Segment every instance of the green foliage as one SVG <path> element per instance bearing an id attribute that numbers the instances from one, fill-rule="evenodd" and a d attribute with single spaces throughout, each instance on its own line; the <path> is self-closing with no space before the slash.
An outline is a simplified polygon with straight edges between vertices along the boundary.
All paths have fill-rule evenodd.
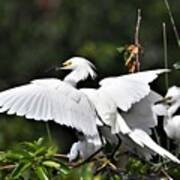
<path id="1" fill-rule="evenodd" d="M 150 166 L 148 164 L 144 164 L 139 160 L 131 158 L 130 157 L 130 161 L 129 159 L 127 170 L 128 168 L 129 170 L 128 174 L 131 175 L 145 175 L 147 174 L 149 169 L 150 169 Z"/>
<path id="2" fill-rule="evenodd" d="M 122 59 L 116 51 L 116 47 L 125 42 L 132 43 L 137 8 L 141 8 L 143 12 L 141 35 L 140 39 L 145 50 L 142 65 L 143 70 L 163 66 L 162 40 L 161 35 L 162 31 L 161 26 L 162 21 L 168 20 L 167 11 L 164 5 L 163 1 L 142 1 L 138 0 L 129 2 L 116 0 L 106 1 L 81 1 L 77 2 L 74 0 L 70 1 L 60 0 L 51 1 L 41 0 L 28 1 L 24 0 L 6 0 L 0 2 L 0 57 L 1 61 L 0 72 L 0 89 L 4 89 L 15 84 L 21 84 L 37 77 L 52 76 L 52 74 L 44 74 L 44 71 L 54 64 L 64 60 L 68 57 L 76 55 L 81 55 L 94 60 L 98 68 L 98 74 L 102 76 L 113 73 L 119 75 L 122 70 L 120 66 L 124 63 Z M 9 149 L 11 150 L 0 154 L 0 179 L 38 179 L 42 180 L 49 179 L 82 179 L 88 180 L 93 179 L 97 180 L 104 179 L 118 179 L 132 177 L 138 179 L 142 179 L 152 172 L 158 174 L 161 169 L 155 171 L 151 166 L 136 159 L 130 158 L 128 165 L 124 172 L 114 172 L 107 168 L 102 171 L 100 175 L 94 176 L 94 164 L 89 163 L 79 168 L 72 169 L 54 156 L 57 152 L 57 148 L 44 142 L 41 138 L 34 142 L 25 142 L 17 146 L 17 143 L 25 140 L 30 141 L 35 138 L 45 134 L 44 130 L 46 126 L 36 123 L 36 127 L 23 119 L 2 117 L 0 124 L 0 149 Z M 168 52 L 169 68 L 179 58 L 179 49 L 174 46 L 174 35 L 172 29 L 168 23 Z M 176 179 L 180 179 L 180 167 L 168 167 L 167 172 Z M 180 1 L 172 1 L 171 3 L 175 18 L 178 17 L 179 9 Z M 170 80 L 170 84 L 179 84 L 179 76 L 178 72 L 169 76 Z M 120 47 L 117 51 L 123 54 L 125 62 L 128 58 L 130 53 L 126 51 L 126 47 Z M 175 63 L 174 68 L 180 70 L 180 63 Z M 162 87 L 163 83 L 158 83 L 159 91 L 163 91 Z M 177 18 L 176 24 L 180 23 L 179 19 Z M 178 38 L 178 45 L 180 43 Z"/>
<path id="3" fill-rule="evenodd" d="M 178 62 L 173 65 L 173 66 L 176 70 L 180 70 L 180 62 L 179 64 Z"/>
<path id="4" fill-rule="evenodd" d="M 62 177 L 68 174 L 70 169 L 62 162 L 58 160 L 58 159 L 54 157 L 57 151 L 57 147 L 55 146 L 50 146 L 46 143 L 45 143 L 43 138 L 39 138 L 37 141 L 31 142 L 26 142 L 22 143 L 15 149 L 0 154 L 0 169 L 3 169 L 3 174 L 1 171 L 1 178 L 12 179 L 17 179 L 26 178 L 31 176 L 39 178 L 41 180 L 47 180 L 52 178 L 50 177 Z M 11 171 L 4 169 L 4 167 L 8 167 L 6 166 L 12 167 Z"/>
<path id="5" fill-rule="evenodd" d="M 106 159 L 107 157 L 102 161 L 101 157 L 96 157 L 96 161 L 91 161 L 80 166 L 76 167 L 72 164 L 64 160 L 59 159 L 57 155 L 57 147 L 46 142 L 43 138 L 39 138 L 37 141 L 31 142 L 24 142 L 19 144 L 16 148 L 8 150 L 7 152 L 0 152 L 0 179 L 7 180 L 21 180 L 19 179 L 28 180 L 32 179 L 43 180 L 61 180 L 59 179 L 68 180 L 72 179 L 77 180 L 81 179 L 88 180 L 94 179 L 95 180 L 104 180 L 108 179 L 113 180 L 119 180 L 132 178 L 136 179 L 155 178 L 161 178 L 167 176 L 161 172 L 165 172 L 164 171 L 170 175 L 175 179 L 180 177 L 180 171 L 179 167 L 173 164 L 169 164 L 169 162 L 167 167 L 162 163 L 154 164 L 150 164 L 146 162 L 143 162 L 138 159 L 131 157 L 128 160 L 128 162 L 125 168 L 120 168 L 118 164 L 119 159 L 116 159 L 116 167 L 112 164 L 111 160 Z M 104 166 L 104 165 L 105 162 L 109 162 L 111 164 Z M 99 168 L 103 166 L 105 167 L 100 170 Z"/>

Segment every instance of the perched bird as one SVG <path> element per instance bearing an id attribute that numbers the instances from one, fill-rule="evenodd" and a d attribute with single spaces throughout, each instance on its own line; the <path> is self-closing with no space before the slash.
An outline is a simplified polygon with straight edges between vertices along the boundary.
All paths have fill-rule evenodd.
<path id="1" fill-rule="evenodd" d="M 75 128 L 80 131 L 87 135 L 93 136 L 97 134 L 97 128 L 95 119 L 99 117 L 97 117 L 95 108 L 89 100 L 87 96 L 75 87 L 78 82 L 84 80 L 89 76 L 94 79 L 97 76 L 93 69 L 93 64 L 86 60 L 78 57 L 74 57 L 66 61 L 61 68 L 63 70 L 72 70 L 72 72 L 66 76 L 63 81 L 53 78 L 34 80 L 29 84 L 20 86 L 1 92 L 0 93 L 0 112 L 4 112 L 7 111 L 7 114 L 15 114 L 19 116 L 24 116 L 29 119 L 48 121 L 52 120 L 61 125 L 69 126 Z"/>
<path id="2" fill-rule="evenodd" d="M 167 93 L 163 99 L 161 99 L 155 103 L 154 110 L 157 114 L 157 115 L 164 116 L 164 123 L 163 121 L 164 130 L 169 138 L 170 138 L 176 141 L 176 142 L 179 146 L 180 140 L 180 101 L 180 88 L 176 86 L 172 86 L 174 87 L 169 88 L 167 92 Z"/>
<path id="3" fill-rule="evenodd" d="M 112 134 L 120 134 L 122 139 L 129 139 L 135 147 L 137 147 L 143 152 L 147 150 L 154 152 L 177 163 L 180 163 L 178 159 L 170 153 L 155 143 L 148 134 L 150 132 L 150 128 L 154 126 L 156 122 L 151 111 L 149 115 L 145 113 L 145 104 L 149 107 L 149 104 L 143 103 L 143 100 L 151 96 L 151 92 L 149 83 L 156 79 L 159 74 L 169 71 L 166 69 L 142 72 L 133 74 L 106 78 L 100 81 L 100 87 L 97 89 L 77 89 L 76 84 L 80 81 L 85 80 L 89 76 L 93 79 L 95 78 L 96 74 L 94 70 L 94 65 L 84 58 L 79 57 L 75 57 L 66 61 L 63 65 L 62 70 L 71 70 L 71 73 L 67 75 L 63 81 L 54 78 L 35 80 L 29 84 L 13 88 L 0 93 L 0 112 L 7 112 L 7 114 L 15 114 L 19 116 L 24 116 L 29 119 L 48 121 L 48 120 L 52 120 L 59 124 L 73 127 L 84 134 L 85 138 L 84 142 L 78 143 L 74 145 L 74 149 L 70 154 L 70 159 L 73 159 L 80 152 L 81 155 L 87 155 L 87 150 L 86 145 L 93 144 L 92 149 L 95 150 L 97 146 L 101 146 L 106 136 L 102 134 L 104 138 L 100 138 L 97 128 L 97 126 L 109 126 Z M 143 111 L 139 111 L 142 107 Z M 148 115 L 150 117 L 143 118 Z M 146 119 L 146 123 L 142 122 Z M 137 118 L 132 119 L 133 116 Z M 141 112 L 145 114 L 141 115 Z M 138 105 L 139 103 L 143 105 Z"/>
<path id="4" fill-rule="evenodd" d="M 176 157 L 166 150 L 157 144 L 157 143 L 148 135 L 152 133 L 150 128 L 157 126 L 157 118 L 153 110 L 153 105 L 161 96 L 153 91 L 149 91 L 148 95 L 143 98 L 129 107 L 129 110 L 123 111 L 124 110 L 119 111 L 120 108 L 115 101 L 115 99 L 113 101 L 113 97 L 115 98 L 115 95 L 109 95 L 106 90 L 100 88 L 98 89 L 81 89 L 84 93 L 88 95 L 89 99 L 93 102 L 100 117 L 103 122 L 107 125 L 111 127 L 111 132 L 105 131 L 104 137 L 109 136 L 109 142 L 113 141 L 117 145 L 117 141 L 113 135 L 117 134 L 121 137 L 122 143 L 126 146 L 128 150 L 139 155 L 141 158 L 145 158 L 146 160 L 150 160 L 154 154 L 158 154 L 164 158 L 168 158 L 177 163 L 180 163 L 180 162 Z M 141 75 L 141 73 L 133 74 L 137 78 L 138 74 Z M 84 150 L 82 149 L 77 149 L 79 152 Z M 94 147 L 94 151 L 98 149 Z M 88 145 L 87 141 L 85 145 Z M 155 73 L 154 71 L 150 73 Z M 82 143 L 85 144 L 85 142 Z M 131 76 L 133 75 L 128 75 Z M 127 94 L 127 89 L 126 92 Z"/>

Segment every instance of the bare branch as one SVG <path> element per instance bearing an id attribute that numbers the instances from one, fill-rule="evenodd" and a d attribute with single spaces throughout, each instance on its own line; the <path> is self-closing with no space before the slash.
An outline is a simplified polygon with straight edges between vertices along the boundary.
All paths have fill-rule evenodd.
<path id="1" fill-rule="evenodd" d="M 176 40 L 179 47 L 180 47 L 180 37 L 177 29 L 173 15 L 169 5 L 168 0 L 164 0 L 164 2 L 168 11 L 169 17 L 174 31 Z"/>
<path id="2" fill-rule="evenodd" d="M 0 170 L 11 169 L 13 169 L 17 166 L 14 164 L 10 164 L 8 165 L 0 166 Z"/>
<path id="3" fill-rule="evenodd" d="M 141 9 L 138 9 L 137 19 L 135 31 L 134 41 L 136 46 L 139 48 L 140 46 L 139 39 L 139 35 L 141 20 L 142 18 L 141 13 Z M 140 64 L 139 51 L 136 55 L 136 61 L 137 71 L 140 71 Z"/>

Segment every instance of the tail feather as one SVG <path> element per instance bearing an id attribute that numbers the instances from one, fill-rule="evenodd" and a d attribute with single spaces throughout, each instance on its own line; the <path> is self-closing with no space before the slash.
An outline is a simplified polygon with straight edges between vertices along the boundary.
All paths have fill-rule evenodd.
<path id="1" fill-rule="evenodd" d="M 115 121 L 112 122 L 111 127 L 112 134 L 122 133 L 123 134 L 127 134 L 131 132 L 131 130 L 124 119 L 123 118 L 119 113 L 117 113 L 117 117 Z"/>
<path id="2" fill-rule="evenodd" d="M 141 145 L 145 146 L 144 147 L 149 149 L 149 150 L 158 154 L 164 158 L 167 158 L 174 162 L 178 164 L 180 164 L 180 160 L 175 156 L 171 153 L 159 145 L 155 142 L 154 141 L 147 133 L 142 130 L 138 129 L 136 129 L 130 133 L 129 137 L 136 143 L 138 143 L 135 141 L 141 142 Z"/>

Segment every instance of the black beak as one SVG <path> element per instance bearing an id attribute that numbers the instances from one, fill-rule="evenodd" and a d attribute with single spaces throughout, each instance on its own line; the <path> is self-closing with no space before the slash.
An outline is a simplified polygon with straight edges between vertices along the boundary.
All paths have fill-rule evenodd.
<path id="1" fill-rule="evenodd" d="M 154 104 L 157 105 L 158 104 L 169 103 L 167 102 L 173 98 L 170 96 L 168 97 L 164 97 L 164 98 L 160 100 L 155 102 Z"/>
<path id="2" fill-rule="evenodd" d="M 55 65 L 51 67 L 46 70 L 45 69 L 45 73 L 50 73 L 48 72 L 56 71 L 57 65 L 56 67 Z"/>

